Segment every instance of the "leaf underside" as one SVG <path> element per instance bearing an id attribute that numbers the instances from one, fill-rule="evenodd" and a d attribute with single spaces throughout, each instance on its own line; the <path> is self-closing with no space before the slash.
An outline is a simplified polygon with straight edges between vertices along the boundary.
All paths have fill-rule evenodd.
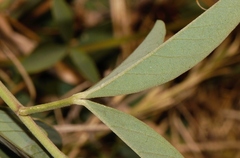
<path id="1" fill-rule="evenodd" d="M 76 104 L 82 104 L 92 112 L 110 128 L 115 133 L 131 148 L 141 157 L 147 158 L 164 157 L 173 158 L 182 157 L 182 155 L 161 136 L 145 124 L 133 117 L 129 115 L 119 111 L 102 105 L 88 100 L 81 100 L 83 99 L 99 97 L 112 96 L 127 94 L 137 92 L 164 83 L 173 79 L 190 69 L 213 51 L 230 33 L 239 23 L 240 19 L 240 0 L 234 0 L 229 1 L 225 0 L 219 0 L 216 4 L 163 44 L 162 44 L 165 33 L 164 24 L 160 21 L 157 22 L 150 33 L 139 47 L 118 67 L 109 75 L 97 84 L 85 92 L 79 93 L 74 96 Z"/>
<path id="2" fill-rule="evenodd" d="M 183 158 L 183 156 L 170 144 L 162 137 L 156 132 L 145 124 L 132 116 L 124 113 L 118 110 L 87 100 L 86 100 L 81 103 L 93 113 L 103 122 L 117 135 L 142 158 L 154 158 L 158 157 L 175 158 Z"/>
<path id="3" fill-rule="evenodd" d="M 109 75 L 93 87 L 86 91 L 75 95 L 76 100 L 80 96 L 82 99 L 128 94 L 144 90 L 148 88 L 162 84 L 175 78 L 190 69 L 213 51 L 228 35 L 239 23 L 240 19 L 240 0 L 220 0 L 212 7 L 163 44 L 165 30 L 163 22 L 158 21 L 150 33 L 141 45 L 117 68 Z M 176 158 L 183 156 L 161 136 L 145 124 L 133 117 L 127 114 L 91 101 L 79 99 L 78 104 L 82 104 L 92 112 L 100 119 L 130 147 L 141 157 L 147 158 L 160 157 L 169 157 Z M 65 35 L 67 39 L 71 38 L 71 35 Z"/>
<path id="4" fill-rule="evenodd" d="M 191 68 L 203 59 L 213 51 L 228 35 L 239 23 L 240 19 L 240 0 L 220 0 L 213 6 L 204 13 L 167 41 L 161 45 L 165 34 L 164 25 L 162 22 L 158 21 L 148 36 L 138 48 L 118 67 L 110 74 L 93 87 L 86 91 L 79 94 L 79 97 L 84 98 L 90 98 L 121 95 L 138 92 L 167 82 L 177 77 Z"/>
<path id="5" fill-rule="evenodd" d="M 46 158 L 50 156 L 39 146 L 39 144 L 34 141 L 19 125 L 12 117 L 10 117 L 8 112 L 5 111 L 7 110 L 0 109 L 0 122 L 1 126 L 0 131 L 0 141 L 9 148 L 16 153 L 19 154 L 24 157 L 28 157 L 41 158 L 43 157 Z M 11 113 L 13 115 L 14 115 L 12 111 Z"/>

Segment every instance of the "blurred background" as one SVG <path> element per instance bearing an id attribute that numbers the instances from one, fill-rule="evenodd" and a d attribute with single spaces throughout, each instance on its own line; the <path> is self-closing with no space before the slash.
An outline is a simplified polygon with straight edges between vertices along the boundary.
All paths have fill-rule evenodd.
<path id="1" fill-rule="evenodd" d="M 19 100 L 23 105 L 28 106 L 49 102 L 64 98 L 89 88 L 108 74 L 133 52 L 152 28 L 157 19 L 165 21 L 167 31 L 166 40 L 172 36 L 198 16 L 205 11 L 193 0 L 66 0 L 0 0 L 0 79 Z M 187 158 L 240 158 L 240 41 L 240 27 L 238 26 L 220 46 L 203 61 L 189 71 L 174 80 L 163 85 L 134 94 L 129 95 L 94 99 L 94 101 L 110 106 L 130 114 L 143 121 L 164 137 Z M 84 107 L 72 105 L 73 106 L 37 114 L 33 116 L 52 126 L 59 132 L 62 138 L 62 151 L 71 158 L 137 158 L 138 156 L 101 122 Z M 207 8 L 212 6 L 217 0 L 200 0 L 201 6 Z M 6 105 L 0 100 L 1 107 Z"/>

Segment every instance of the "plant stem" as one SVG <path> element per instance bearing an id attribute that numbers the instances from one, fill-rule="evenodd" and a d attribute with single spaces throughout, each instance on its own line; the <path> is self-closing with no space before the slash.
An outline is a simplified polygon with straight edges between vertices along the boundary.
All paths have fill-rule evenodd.
<path id="1" fill-rule="evenodd" d="M 32 133 L 45 148 L 53 157 L 60 158 L 67 158 L 67 156 L 62 153 L 52 142 L 43 131 L 43 130 L 39 128 L 37 124 L 35 123 L 31 117 L 27 116 L 18 116 L 23 123 Z"/>
<path id="2" fill-rule="evenodd" d="M 19 102 L 11 93 L 3 84 L 0 80 L 0 96 L 4 101 L 11 109 L 13 111 L 16 113 L 17 113 L 18 109 L 22 106 L 20 102 L 19 104 Z"/>
<path id="3" fill-rule="evenodd" d="M 29 130 L 48 151 L 53 157 L 62 158 L 66 158 L 66 157 L 51 141 L 46 135 L 43 131 L 43 130 L 39 128 L 37 124 L 35 123 L 31 117 L 27 116 L 20 116 L 18 113 L 18 109 L 23 108 L 23 107 L 21 104 L 11 93 L 3 84 L 0 80 L 0 96 L 4 101 L 15 113 L 18 117 Z"/>
<path id="4" fill-rule="evenodd" d="M 36 105 L 36 106 L 27 107 L 23 107 L 19 108 L 19 115 L 23 115 L 22 116 L 31 114 L 36 113 L 42 112 L 55 109 L 65 107 L 70 105 L 73 104 L 72 97 L 70 97 L 65 99 L 64 99 L 48 103 Z"/>

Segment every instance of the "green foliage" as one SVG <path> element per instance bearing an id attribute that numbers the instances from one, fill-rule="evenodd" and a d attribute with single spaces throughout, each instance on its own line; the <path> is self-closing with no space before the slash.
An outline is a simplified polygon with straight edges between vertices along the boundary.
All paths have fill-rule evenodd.
<path id="1" fill-rule="evenodd" d="M 146 80 L 141 76 L 141 74 L 143 75 L 147 75 L 146 71 L 150 70 L 154 71 L 158 71 L 159 70 L 154 70 L 154 68 L 150 68 L 157 63 L 151 63 L 151 66 L 145 64 L 145 65 L 142 66 L 146 68 L 142 68 L 140 63 L 145 60 L 145 58 L 152 54 L 148 53 L 157 47 L 162 44 L 163 41 L 166 33 L 164 23 L 161 21 L 157 21 L 156 24 L 152 30 L 143 42 L 125 61 L 109 75 L 93 87 L 88 91 L 86 92 L 88 97 L 93 97 L 112 96 L 121 94 L 125 94 L 138 91 L 144 89 L 140 86 L 146 85 L 148 83 L 153 83 L 157 84 L 155 82 L 151 82 L 153 75 L 149 75 Z M 134 71 L 135 67 L 137 70 L 135 71 L 141 71 L 139 72 L 134 72 L 132 73 L 136 75 L 132 75 L 128 72 L 130 71 Z M 147 83 L 146 81 L 147 79 L 148 81 Z M 122 85 L 124 82 L 124 86 Z M 153 58 L 155 58 L 154 55 Z"/>
<path id="2" fill-rule="evenodd" d="M 171 145 L 162 137 L 157 133 L 142 122 L 131 116 L 118 110 L 113 109 L 91 101 L 85 100 L 87 101 L 82 102 L 78 102 L 82 104 L 87 108 L 106 124 L 112 131 L 116 134 L 131 148 L 141 157 L 146 158 L 163 157 L 167 157 L 182 158 L 182 155 Z"/>
<path id="3" fill-rule="evenodd" d="M 219 2 L 196 19 L 163 44 L 160 43 L 163 39 L 164 32 L 162 28 L 162 24 L 157 24 L 146 39 L 133 54 L 109 75 L 89 90 L 85 92 L 85 97 L 88 98 L 100 97 L 127 94 L 136 92 L 167 82 L 177 77 L 191 68 L 212 52 L 227 36 L 237 25 L 239 22 L 239 7 L 238 9 L 239 2 L 235 1 L 223 1 L 225 0 Z"/>
<path id="4" fill-rule="evenodd" d="M 52 10 L 53 16 L 55 20 L 57 26 L 62 36 L 65 41 L 69 41 L 73 36 L 73 13 L 71 9 L 64 0 L 53 0 L 53 5 Z"/>
<path id="5" fill-rule="evenodd" d="M 81 74 L 90 81 L 94 83 L 95 83 L 100 80 L 100 76 L 97 70 L 96 66 L 94 62 L 91 58 L 90 56 L 83 52 L 79 51 L 75 49 L 71 49 L 70 52 L 70 56 L 73 62 L 74 63 Z"/>
<path id="6" fill-rule="evenodd" d="M 16 117 L 13 118 L 13 114 L 11 110 L 9 109 L 0 109 L 0 120 L 1 124 L 0 133 L 0 142 L 6 145 L 13 151 L 21 157 L 30 157 L 39 158 L 46 157 L 50 157 L 35 140 L 32 139 L 29 132 L 26 132 L 26 128 L 22 126 L 20 120 Z M 56 133 L 55 133 L 55 134 L 59 135 Z"/>
<path id="7" fill-rule="evenodd" d="M 109 75 L 90 89 L 72 96 L 67 99 L 32 107 L 20 107 L 18 114 L 23 115 L 54 109 L 72 104 L 76 104 L 85 106 L 101 120 L 140 156 L 145 158 L 160 157 L 182 157 L 182 155 L 163 138 L 149 127 L 135 118 L 129 115 L 109 107 L 87 100 L 87 99 L 98 97 L 113 96 L 138 92 L 167 82 L 175 78 L 190 69 L 213 51 L 229 34 L 240 22 L 240 0 L 234 0 L 228 1 L 226 0 L 221 0 L 212 7 L 171 38 L 164 43 L 165 30 L 163 22 L 158 21 L 150 33 L 140 46 L 134 51 L 132 55 L 128 58 L 117 68 Z M 65 55 L 66 49 L 65 47 L 48 46 L 40 48 L 28 58 L 23 61 L 23 64 L 29 73 L 42 70 L 46 68 L 41 66 L 41 61 L 36 61 L 47 56 L 48 60 L 45 61 L 48 67 L 61 59 Z M 59 1 L 53 0 L 53 14 L 57 23 L 62 36 L 67 42 L 73 37 L 72 28 L 72 14 L 69 8 L 63 0 Z M 73 62 L 81 73 L 92 82 L 98 81 L 99 76 L 95 66 L 90 57 L 82 52 L 70 48 L 70 57 Z M 6 95 L 2 91 L 0 94 L 3 99 Z M 87 69 L 83 64 L 88 63 Z M 54 52 L 57 52 L 53 55 L 50 55 Z M 25 151 L 25 149 L 19 149 Z M 15 145 L 13 142 L 10 143 Z"/>
<path id="8" fill-rule="evenodd" d="M 240 20 L 239 13 L 239 1 L 220 1 L 166 42 L 162 44 L 163 38 L 165 34 L 163 22 L 158 21 L 150 33 L 140 46 L 136 49 L 134 53 L 109 75 L 89 90 L 75 95 L 75 98 L 82 99 L 98 97 L 112 96 L 137 92 L 166 82 L 175 78 L 195 65 L 214 50 L 228 35 L 238 24 Z M 83 104 L 106 124 L 123 140 L 141 157 L 182 157 L 176 150 L 155 132 L 133 118 L 125 114 L 89 101 L 85 101 Z M 232 18 L 228 18 L 230 14 Z"/>
<path id="9" fill-rule="evenodd" d="M 66 47 L 61 45 L 53 44 L 42 44 L 44 45 L 40 45 L 40 47 L 36 48 L 36 50 L 29 56 L 22 61 L 22 64 L 28 73 L 34 73 L 45 70 L 46 69 L 52 66 L 57 62 L 61 60 L 66 54 Z"/>

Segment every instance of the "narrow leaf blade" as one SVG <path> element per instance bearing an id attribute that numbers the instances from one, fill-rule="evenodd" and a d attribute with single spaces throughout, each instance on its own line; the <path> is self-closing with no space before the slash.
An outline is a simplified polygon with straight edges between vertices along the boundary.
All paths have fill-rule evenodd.
<path id="1" fill-rule="evenodd" d="M 32 73 L 36 73 L 44 70 L 47 69 L 52 66 L 57 62 L 61 60 L 67 53 L 66 52 L 66 47 L 61 45 L 53 44 L 44 44 L 42 45 L 41 45 L 29 56 L 25 58 L 22 62 L 23 65 L 27 72 Z"/>
<path id="2" fill-rule="evenodd" d="M 49 139 L 60 149 L 62 148 L 62 139 L 59 133 L 51 126 L 39 120 L 35 120 L 35 123 L 45 131 Z"/>
<path id="3" fill-rule="evenodd" d="M 167 158 L 171 157 L 176 158 L 183 158 L 183 156 L 169 143 L 162 137 L 152 129 L 142 122 L 128 114 L 122 112 L 91 101 L 85 100 L 79 104 L 83 104 L 87 108 L 93 113 L 103 122 L 117 135 L 131 148 L 141 157 L 146 158 L 160 157 Z"/>
<path id="4" fill-rule="evenodd" d="M 138 49 L 125 61 L 108 76 L 86 92 L 79 94 L 80 97 L 85 98 L 89 98 L 120 95 L 132 93 L 165 83 L 175 78 L 190 69 L 213 51 L 227 36 L 239 23 L 240 19 L 240 0 L 220 0 L 212 7 L 196 19 L 166 42 L 160 45 L 154 45 L 158 40 L 157 27 L 154 27 L 150 34 Z"/>
<path id="5" fill-rule="evenodd" d="M 87 79 L 92 82 L 95 83 L 100 80 L 100 76 L 99 74 L 96 66 L 93 60 L 85 53 L 75 49 L 71 49 L 70 51 L 70 55 L 71 59 L 77 68 L 80 73 Z"/>
<path id="6" fill-rule="evenodd" d="M 53 0 L 53 4 L 52 9 L 53 16 L 60 32 L 64 40 L 67 42 L 72 38 L 73 34 L 73 13 L 71 9 L 65 1 L 66 0 Z"/>
<path id="7" fill-rule="evenodd" d="M 41 146 L 37 143 L 31 138 L 30 137 L 27 132 L 23 130 L 21 126 L 19 126 L 20 120 L 18 123 L 17 118 L 13 120 L 14 116 L 13 118 L 14 113 L 9 110 L 3 109 L 1 107 L 0 112 L 0 120 L 1 124 L 0 133 L 0 141 L 10 148 L 10 149 L 18 154 L 21 154 L 21 156 L 28 157 L 40 158 L 45 157 L 51 157 L 40 147 Z"/>

